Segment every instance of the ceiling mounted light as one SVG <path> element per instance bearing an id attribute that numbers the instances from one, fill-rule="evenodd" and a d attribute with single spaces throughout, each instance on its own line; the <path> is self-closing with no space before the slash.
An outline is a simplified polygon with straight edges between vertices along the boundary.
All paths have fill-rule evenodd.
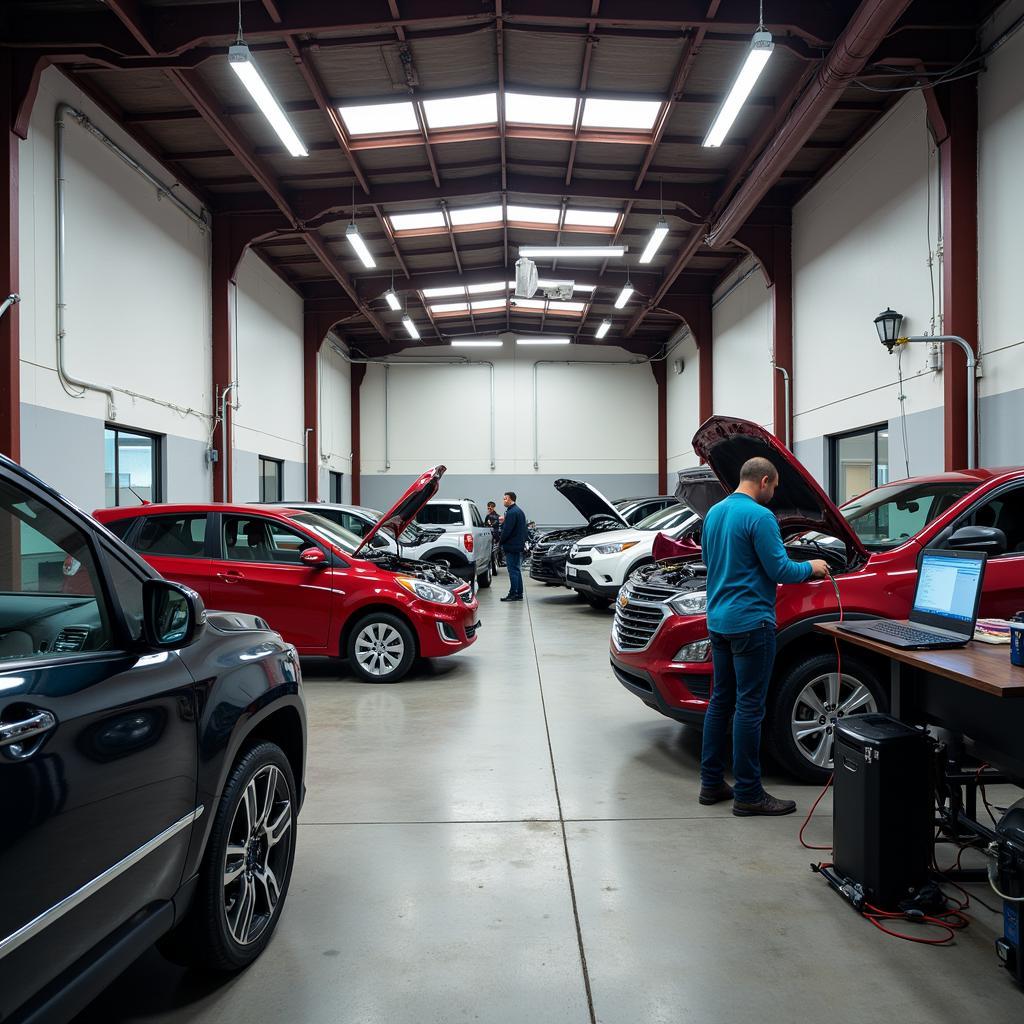
<path id="1" fill-rule="evenodd" d="M 354 221 L 348 225 L 346 232 L 346 238 L 352 248 L 358 256 L 366 268 L 374 268 L 376 263 Z"/>
<path id="2" fill-rule="evenodd" d="M 491 348 L 503 346 L 503 341 L 495 339 L 454 339 L 450 342 L 452 347 L 487 347 Z"/>
<path id="3" fill-rule="evenodd" d="M 614 246 L 520 246 L 519 251 L 520 256 L 535 258 L 546 258 L 561 259 L 574 257 L 600 259 L 621 257 L 625 255 L 626 247 L 621 245 Z"/>
<path id="4" fill-rule="evenodd" d="M 408 314 L 405 314 L 402 319 L 402 324 L 412 339 L 419 340 L 421 336 L 419 331 L 414 321 L 410 318 Z"/>
<path id="5" fill-rule="evenodd" d="M 517 337 L 517 345 L 567 345 L 571 343 L 571 338 L 563 336 L 531 336 L 527 337 Z"/>
<path id="6" fill-rule="evenodd" d="M 607 334 L 612 324 L 611 319 L 605 318 L 598 327 L 595 333 L 595 337 L 602 340 Z"/>
<path id="7" fill-rule="evenodd" d="M 401 301 L 393 288 L 389 288 L 384 294 L 384 297 L 388 305 L 393 311 L 397 311 L 401 309 Z"/>
<path id="8" fill-rule="evenodd" d="M 308 157 L 308 150 L 289 121 L 284 111 L 262 77 L 254 61 L 249 47 L 239 39 L 237 43 L 229 47 L 228 57 L 230 66 L 247 90 L 290 154 L 294 157 Z"/>
<path id="9" fill-rule="evenodd" d="M 644 264 L 650 263 L 652 259 L 669 233 L 669 227 L 666 220 L 662 216 L 656 224 L 649 240 L 639 259 L 639 263 Z"/>
<path id="10" fill-rule="evenodd" d="M 717 147 L 721 145 L 766 65 L 774 48 L 771 33 L 764 30 L 762 21 L 752 38 L 743 65 L 702 144 L 705 147 Z"/>
<path id="11" fill-rule="evenodd" d="M 628 302 L 634 291 L 630 281 L 627 279 L 614 303 L 615 309 L 622 309 Z"/>

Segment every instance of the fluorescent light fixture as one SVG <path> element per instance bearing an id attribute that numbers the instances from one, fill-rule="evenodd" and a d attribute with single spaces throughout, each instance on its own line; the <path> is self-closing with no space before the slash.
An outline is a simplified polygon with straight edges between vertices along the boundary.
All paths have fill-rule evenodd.
<path id="1" fill-rule="evenodd" d="M 407 314 L 402 317 L 402 323 L 411 338 L 418 340 L 421 338 L 420 333 L 414 321 Z"/>
<path id="2" fill-rule="evenodd" d="M 501 205 L 494 205 L 463 208 L 449 209 L 449 216 L 453 225 L 501 223 L 503 219 L 503 211 Z"/>
<path id="3" fill-rule="evenodd" d="M 669 227 L 665 218 L 660 218 L 654 228 L 651 236 L 644 250 L 639 259 L 639 263 L 644 264 L 650 263 L 653 257 L 658 250 L 669 233 Z"/>
<path id="4" fill-rule="evenodd" d="M 389 218 L 393 230 L 401 231 L 435 227 L 444 227 L 445 223 L 443 213 L 435 210 L 400 214 L 391 214 Z"/>
<path id="5" fill-rule="evenodd" d="M 308 155 L 308 151 L 289 121 L 282 108 L 265 83 L 254 61 L 248 46 L 242 43 L 229 46 L 228 60 L 230 66 L 247 90 L 290 154 L 294 157 L 304 157 Z"/>
<path id="6" fill-rule="evenodd" d="M 373 256 L 369 250 L 355 223 L 354 222 L 349 224 L 346 230 L 346 238 L 366 268 L 373 268 L 377 265 Z"/>
<path id="7" fill-rule="evenodd" d="M 743 65 L 703 142 L 703 147 L 717 147 L 721 145 L 767 63 L 773 50 L 772 34 L 762 30 L 754 33 Z"/>
<path id="8" fill-rule="evenodd" d="M 452 347 L 486 347 L 491 348 L 502 347 L 503 343 L 501 340 L 493 339 L 454 339 L 450 342 Z"/>
<path id="9" fill-rule="evenodd" d="M 384 297 L 388 305 L 393 311 L 397 311 L 401 309 L 401 301 L 393 289 L 389 289 L 384 293 Z"/>
<path id="10" fill-rule="evenodd" d="M 577 209 L 569 208 L 566 212 L 564 224 L 571 225 L 613 227 L 617 224 L 620 214 L 618 210 Z"/>
<path id="11" fill-rule="evenodd" d="M 630 282 L 627 280 L 614 303 L 615 309 L 621 309 L 626 305 L 633 293 L 634 289 Z"/>
<path id="12" fill-rule="evenodd" d="M 505 117 L 507 122 L 525 124 L 571 127 L 575 119 L 576 99 L 571 97 L 558 97 L 508 92 L 505 95 Z"/>
<path id="13" fill-rule="evenodd" d="M 571 341 L 570 337 L 560 336 L 533 336 L 529 337 L 517 337 L 517 345 L 568 345 Z"/>
<path id="14" fill-rule="evenodd" d="M 404 102 L 345 106 L 337 108 L 350 135 L 378 134 L 405 131 L 418 131 L 419 129 L 412 103 Z"/>
<path id="15" fill-rule="evenodd" d="M 557 224 L 560 212 L 558 207 L 542 207 L 510 204 L 507 208 L 508 220 L 528 223 Z"/>
<path id="16" fill-rule="evenodd" d="M 581 124 L 585 127 L 644 130 L 650 130 L 653 126 L 662 105 L 660 101 L 615 100 L 611 99 L 588 98 L 585 103 Z"/>
<path id="17" fill-rule="evenodd" d="M 615 246 L 521 246 L 518 251 L 520 256 L 535 258 L 593 258 L 597 259 L 623 257 L 627 247 L 620 245 Z"/>
<path id="18" fill-rule="evenodd" d="M 602 320 L 595 333 L 596 338 L 601 339 L 606 336 L 612 324 L 611 320 L 607 318 Z"/>
<path id="19" fill-rule="evenodd" d="M 423 105 L 428 126 L 433 129 L 442 129 L 495 123 L 497 119 L 497 98 L 494 92 L 483 94 L 454 98 L 430 100 L 425 101 Z"/>

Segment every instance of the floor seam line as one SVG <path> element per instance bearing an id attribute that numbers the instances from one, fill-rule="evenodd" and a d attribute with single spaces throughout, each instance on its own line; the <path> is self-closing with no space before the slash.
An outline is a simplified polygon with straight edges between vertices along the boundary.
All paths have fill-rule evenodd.
<path id="1" fill-rule="evenodd" d="M 566 829 L 566 820 L 563 812 L 549 724 L 537 643 L 533 625 L 531 603 L 524 590 L 524 599 L 530 631 L 543 718 L 558 812 L 571 901 L 577 938 L 578 949 L 588 1009 L 590 1024 L 597 1024 L 594 1002 L 582 932 Z"/>

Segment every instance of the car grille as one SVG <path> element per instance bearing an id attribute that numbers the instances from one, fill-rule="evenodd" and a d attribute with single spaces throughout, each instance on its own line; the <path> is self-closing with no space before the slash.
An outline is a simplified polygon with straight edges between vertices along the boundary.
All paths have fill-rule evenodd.
<path id="1" fill-rule="evenodd" d="M 629 583 L 629 593 L 632 600 L 655 603 L 660 604 L 666 602 L 676 596 L 678 592 L 676 588 L 646 584 L 635 580 Z"/>
<path id="2" fill-rule="evenodd" d="M 592 565 L 593 559 L 588 555 L 575 555 L 568 558 L 569 563 L 575 565 Z"/>
<path id="3" fill-rule="evenodd" d="M 663 601 L 649 597 L 644 591 L 650 591 L 654 588 L 638 588 L 632 583 L 621 589 L 617 602 L 613 630 L 613 635 L 618 649 L 626 651 L 636 651 L 645 649 L 650 643 L 663 622 L 667 612 L 667 608 Z"/>
<path id="4" fill-rule="evenodd" d="M 479 622 L 469 625 L 465 626 L 465 632 L 468 639 L 472 639 L 475 635 L 480 626 Z"/>

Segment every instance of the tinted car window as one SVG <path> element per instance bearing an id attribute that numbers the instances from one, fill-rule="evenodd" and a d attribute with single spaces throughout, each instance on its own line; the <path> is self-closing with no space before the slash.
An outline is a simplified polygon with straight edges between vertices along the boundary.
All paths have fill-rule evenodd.
<path id="1" fill-rule="evenodd" d="M 82 651 L 108 648 L 111 638 L 110 622 L 87 534 L 74 523 L 11 484 L 0 482 L 0 660 L 41 655 L 59 658 Z"/>
<path id="2" fill-rule="evenodd" d="M 438 503 L 436 504 L 428 504 L 423 507 L 416 517 L 416 521 L 425 525 L 437 525 L 444 526 L 465 524 L 461 505 L 457 503 Z"/>
<path id="3" fill-rule="evenodd" d="M 116 536 L 123 539 L 137 520 L 132 517 L 106 522 L 105 527 Z"/>
<path id="4" fill-rule="evenodd" d="M 472 525 L 479 527 L 483 527 L 485 525 L 475 504 L 470 504 L 469 508 L 471 513 Z"/>
<path id="5" fill-rule="evenodd" d="M 984 527 L 993 527 L 1000 530 L 1005 534 L 1007 541 L 1006 555 L 1024 555 L 1024 487 L 1018 487 L 1001 493 L 973 509 L 964 522 L 958 523 L 957 527 L 969 524 Z"/>
<path id="6" fill-rule="evenodd" d="M 136 534 L 132 546 L 142 554 L 170 557 L 200 557 L 204 556 L 207 518 L 205 514 L 183 514 L 174 515 L 159 515 L 147 517 Z"/>
<path id="7" fill-rule="evenodd" d="M 225 516 L 223 520 L 223 538 L 226 557 L 233 561 L 242 561 L 299 565 L 301 552 L 314 544 L 308 537 L 277 522 L 259 517 Z"/>

